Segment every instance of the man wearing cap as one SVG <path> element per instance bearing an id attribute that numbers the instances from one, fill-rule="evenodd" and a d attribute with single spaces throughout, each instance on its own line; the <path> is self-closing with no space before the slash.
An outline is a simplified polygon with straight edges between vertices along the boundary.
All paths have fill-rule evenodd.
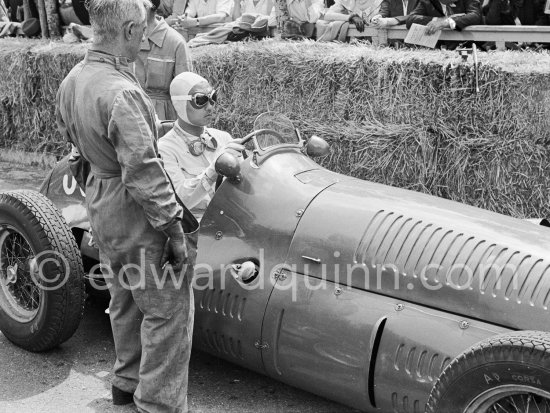
<path id="1" fill-rule="evenodd" d="M 187 376 L 193 324 L 193 297 L 191 287 L 198 223 L 186 208 L 177 202 L 173 189 L 157 155 L 154 108 L 150 99 L 141 88 L 129 65 L 136 58 L 146 27 L 146 7 L 151 4 L 143 0 L 88 0 L 88 7 L 93 33 L 93 42 L 83 61 L 74 67 L 62 83 L 58 92 L 56 112 L 59 129 L 89 163 L 91 170 L 86 181 L 86 206 L 95 241 L 99 248 L 101 268 L 112 296 L 109 307 L 116 354 L 112 386 L 113 404 L 120 405 L 135 402 L 139 412 L 179 413 L 187 411 Z"/>
<path id="2" fill-rule="evenodd" d="M 163 159 L 166 170 L 172 180 L 177 194 L 199 221 L 202 217 L 214 193 L 215 186 L 218 176 L 214 168 L 216 159 L 223 153 L 227 152 L 239 158 L 244 148 L 239 139 L 232 139 L 228 133 L 212 128 L 205 127 L 212 122 L 212 110 L 217 101 L 217 93 L 205 78 L 191 72 L 183 72 L 174 78 L 170 86 L 170 95 L 178 117 L 173 129 L 159 140 L 159 151 Z"/>

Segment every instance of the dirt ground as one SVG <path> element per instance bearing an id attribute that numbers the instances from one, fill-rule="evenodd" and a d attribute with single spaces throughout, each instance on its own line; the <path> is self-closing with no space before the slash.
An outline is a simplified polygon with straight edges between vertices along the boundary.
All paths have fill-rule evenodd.
<path id="1" fill-rule="evenodd" d="M 41 413 L 134 412 L 135 406 L 117 407 L 112 406 L 110 391 L 111 369 L 114 358 L 114 349 L 108 316 L 104 312 L 107 302 L 93 297 L 88 299 L 84 319 L 74 336 L 57 349 L 44 353 L 29 353 L 13 345 L 0 332 L 0 412 Z M 305 413 L 356 412 L 351 409 L 281 383 L 198 351 L 194 351 L 191 358 L 189 382 L 189 406 L 192 412 L 258 412 L 271 413 L 294 412 Z M 0 161 L 0 191 L 19 189 L 37 189 L 48 171 L 42 168 Z"/>

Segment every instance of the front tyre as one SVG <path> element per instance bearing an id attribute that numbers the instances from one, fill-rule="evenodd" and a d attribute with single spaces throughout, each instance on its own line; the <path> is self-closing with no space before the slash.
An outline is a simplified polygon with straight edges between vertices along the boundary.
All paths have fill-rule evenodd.
<path id="1" fill-rule="evenodd" d="M 52 349 L 70 338 L 77 329 L 83 314 L 85 298 L 84 273 L 80 253 L 70 229 L 57 208 L 44 196 L 38 192 L 25 190 L 0 193 L 0 330 L 10 341 L 27 350 L 36 352 Z"/>
<path id="2" fill-rule="evenodd" d="M 512 412 L 517 413 L 550 412 L 550 333 L 535 331 L 524 331 L 494 336 L 473 346 L 452 361 L 445 369 L 432 389 L 427 404 L 426 413 L 483 413 Z"/>

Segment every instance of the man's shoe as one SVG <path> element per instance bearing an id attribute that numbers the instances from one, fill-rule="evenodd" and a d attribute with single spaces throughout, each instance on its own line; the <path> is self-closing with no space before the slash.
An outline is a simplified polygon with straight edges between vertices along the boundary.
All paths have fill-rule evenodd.
<path id="1" fill-rule="evenodd" d="M 133 393 L 127 392 L 120 389 L 113 385 L 112 388 L 112 394 L 113 404 L 116 405 L 124 405 L 129 404 L 134 402 L 133 397 Z"/>

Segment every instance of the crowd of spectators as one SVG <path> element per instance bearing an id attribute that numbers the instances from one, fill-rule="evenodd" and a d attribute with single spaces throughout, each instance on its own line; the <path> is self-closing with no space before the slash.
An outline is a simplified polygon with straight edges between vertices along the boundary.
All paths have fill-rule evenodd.
<path id="1" fill-rule="evenodd" d="M 286 11 L 288 15 L 281 32 L 282 38 L 312 38 L 322 41 L 345 40 L 349 26 L 363 33 L 366 27 L 386 28 L 391 26 L 404 25 L 408 28 L 414 23 L 426 26 L 427 35 L 443 29 L 460 30 L 471 25 L 531 25 L 550 26 L 550 0 L 286 0 Z M 273 35 L 277 24 L 276 15 L 280 13 L 276 0 L 161 0 L 157 13 L 172 28 L 181 34 L 191 47 L 247 38 L 260 38 Z M 0 11 L 0 30 L 5 35 L 22 34 L 17 22 L 22 21 L 19 13 L 23 0 L 0 0 L 5 3 Z M 90 24 L 84 6 L 85 0 L 60 0 L 60 10 L 66 10 L 61 20 L 69 20 L 71 24 L 85 25 Z M 76 36 L 82 41 L 86 36 Z M 71 5 L 74 12 L 67 12 Z M 78 35 L 80 31 L 77 26 L 75 31 Z M 28 0 L 32 6 L 34 0 Z"/>

